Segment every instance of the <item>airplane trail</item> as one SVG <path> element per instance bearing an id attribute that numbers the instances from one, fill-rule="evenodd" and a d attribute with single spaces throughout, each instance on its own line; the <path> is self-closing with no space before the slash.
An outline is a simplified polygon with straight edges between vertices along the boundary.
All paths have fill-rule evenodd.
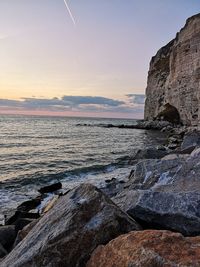
<path id="1" fill-rule="evenodd" d="M 71 19 L 74 25 L 76 26 L 76 22 L 71 11 L 69 7 L 69 5 L 68 5 L 66 0 L 64 0 L 64 3 L 67 9 Z"/>

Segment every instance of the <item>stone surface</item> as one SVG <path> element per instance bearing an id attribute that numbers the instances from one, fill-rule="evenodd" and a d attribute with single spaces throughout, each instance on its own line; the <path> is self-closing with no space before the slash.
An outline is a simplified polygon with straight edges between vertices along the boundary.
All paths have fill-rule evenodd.
<path id="1" fill-rule="evenodd" d="M 167 231 L 159 231 L 147 230 L 149 231 L 132 232 L 121 236 L 111 241 L 105 246 L 99 246 L 93 253 L 86 267 L 149 267 L 200 267 L 200 237 L 185 238 L 180 234 Z"/>
<path id="2" fill-rule="evenodd" d="M 22 241 L 33 228 L 37 223 L 39 220 L 40 219 L 35 220 L 37 219 L 34 220 L 27 225 L 21 230 L 18 233 L 13 246 L 15 247 L 18 243 Z"/>
<path id="3" fill-rule="evenodd" d="M 120 194 L 115 199 L 116 203 L 125 211 L 136 220 L 145 228 L 165 229 L 170 230 L 176 231 L 188 236 L 200 235 L 200 193 L 191 192 L 183 193 L 157 192 L 150 190 L 130 190 Z"/>
<path id="4" fill-rule="evenodd" d="M 5 259 L 1 264 L 1 267 L 29 267 L 33 266 L 48 267 L 52 267 L 56 266 L 63 267 L 80 267 L 84 266 L 93 250 L 100 244 L 105 244 L 121 234 L 135 229 L 140 229 L 139 225 L 126 214 L 119 209 L 110 199 L 94 186 L 88 184 L 84 184 L 72 190 L 67 194 L 59 199 L 52 209 L 42 217 L 36 225 L 28 234 L 14 249 Z"/>
<path id="5" fill-rule="evenodd" d="M 14 242 L 16 237 L 15 226 L 10 225 L 8 226 L 1 226 L 0 229 L 0 243 L 6 250 L 10 250 Z"/>
<path id="6" fill-rule="evenodd" d="M 181 149 L 183 150 L 188 148 L 192 146 L 200 146 L 200 132 L 198 131 L 194 131 L 187 133 L 184 137 L 183 141 L 181 145 Z"/>
<path id="7" fill-rule="evenodd" d="M 169 120 L 178 119 L 178 115 L 182 123 L 188 125 L 197 125 L 200 119 L 200 111 L 199 107 L 200 103 L 200 30 L 200 13 L 187 20 L 186 24 L 182 30 L 177 34 L 175 39 L 160 49 L 151 61 L 146 92 L 145 115 L 145 120 L 152 120 L 156 118 L 160 119 Z"/>
<path id="8" fill-rule="evenodd" d="M 154 147 L 150 147 L 143 149 L 139 149 L 135 151 L 134 152 L 131 156 L 131 159 L 129 160 L 129 164 L 133 163 L 137 160 L 142 159 L 159 159 L 163 157 L 169 153 L 169 151 L 164 147 L 160 148 Z"/>
<path id="9" fill-rule="evenodd" d="M 190 155 L 180 154 L 171 154 L 166 156 L 160 160 L 145 160 L 138 163 L 135 170 L 130 177 L 130 186 L 114 197 L 113 200 L 116 204 L 139 222 L 144 228 L 154 227 L 158 229 L 168 229 L 181 232 L 185 235 L 191 235 L 200 234 L 200 163 L 200 148 L 196 148 Z"/>

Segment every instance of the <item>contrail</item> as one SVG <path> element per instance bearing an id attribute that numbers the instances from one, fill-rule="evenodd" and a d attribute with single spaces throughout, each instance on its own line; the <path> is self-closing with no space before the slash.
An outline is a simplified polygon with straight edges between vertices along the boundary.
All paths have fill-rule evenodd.
<path id="1" fill-rule="evenodd" d="M 69 13 L 71 19 L 74 25 L 76 26 L 76 23 L 71 11 L 66 1 L 67 0 L 64 0 L 65 5 Z"/>

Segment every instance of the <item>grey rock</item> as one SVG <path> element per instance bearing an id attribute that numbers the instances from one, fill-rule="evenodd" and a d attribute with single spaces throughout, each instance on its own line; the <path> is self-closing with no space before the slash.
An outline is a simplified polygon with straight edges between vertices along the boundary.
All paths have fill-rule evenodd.
<path id="1" fill-rule="evenodd" d="M 131 159 L 129 160 L 129 164 L 135 163 L 137 161 L 135 160 L 144 159 L 159 159 L 163 157 L 169 153 L 169 149 L 168 151 L 165 147 L 149 147 L 145 149 L 139 149 L 135 151 L 134 152 L 131 156 Z"/>
<path id="2" fill-rule="evenodd" d="M 183 235 L 190 236 L 200 235 L 200 193 L 194 192 L 180 193 L 158 192 L 153 191 L 149 190 L 140 190 L 136 191 L 131 189 L 128 193 L 126 191 L 126 194 L 122 193 L 115 198 L 115 202 L 124 210 L 130 215 L 134 218 L 150 228 L 165 229 L 181 232 Z"/>
<path id="3" fill-rule="evenodd" d="M 171 154 L 166 156 L 160 160 L 145 160 L 137 164 L 135 171 L 132 175 L 131 179 L 132 183 L 129 187 L 114 197 L 113 201 L 120 207 L 145 227 L 154 227 L 160 229 L 167 229 L 180 232 L 185 235 L 193 235 L 200 234 L 200 152 L 200 148 L 196 148 L 190 155 L 184 154 Z"/>
<path id="4" fill-rule="evenodd" d="M 125 213 L 120 210 L 110 199 L 94 186 L 88 184 L 84 184 L 72 190 L 66 195 L 60 198 L 51 210 L 41 218 L 37 224 L 3 261 L 0 267 L 30 267 L 34 266 L 41 267 L 83 267 L 89 258 L 93 250 L 100 244 L 105 244 L 119 235 L 133 230 L 137 230 L 141 229 L 139 225 Z"/>
<path id="5" fill-rule="evenodd" d="M 182 141 L 181 148 L 182 150 L 187 149 L 192 146 L 194 147 L 195 146 L 200 146 L 200 132 L 198 131 L 193 131 L 189 133 L 188 133 L 184 136 L 183 143 Z"/>

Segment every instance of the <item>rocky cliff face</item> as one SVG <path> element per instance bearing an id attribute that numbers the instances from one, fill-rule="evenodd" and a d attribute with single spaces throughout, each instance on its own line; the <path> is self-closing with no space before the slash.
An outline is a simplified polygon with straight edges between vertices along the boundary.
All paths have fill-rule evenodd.
<path id="1" fill-rule="evenodd" d="M 174 122 L 181 122 L 186 125 L 197 125 L 200 121 L 200 107 L 199 109 L 200 101 L 200 13 L 188 19 L 183 29 L 177 34 L 175 39 L 160 49 L 150 62 L 150 67 L 146 92 L 145 115 L 145 120 L 160 119 L 165 119 Z"/>

